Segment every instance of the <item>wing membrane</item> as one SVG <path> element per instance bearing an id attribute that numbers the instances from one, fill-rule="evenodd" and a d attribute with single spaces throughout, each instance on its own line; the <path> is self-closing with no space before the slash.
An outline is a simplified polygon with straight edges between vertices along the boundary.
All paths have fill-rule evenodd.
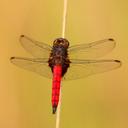
<path id="1" fill-rule="evenodd" d="M 68 69 L 67 73 L 65 74 L 63 79 L 66 80 L 71 80 L 83 78 L 88 76 L 91 75 L 108 71 L 115 69 L 121 66 L 121 62 L 117 60 L 71 60 L 71 63 L 69 68 Z M 44 77 L 52 79 L 52 73 L 50 67 L 48 65 L 47 59 L 37 58 L 36 59 L 30 58 L 14 57 L 12 57 L 11 60 L 11 62 L 19 67 L 20 67 L 27 70 L 34 72 Z"/>
<path id="2" fill-rule="evenodd" d="M 30 58 L 15 57 L 11 57 L 11 59 L 10 59 L 12 63 L 16 65 L 17 66 L 22 68 L 36 73 L 44 77 L 48 78 L 52 78 L 52 73 L 50 67 L 49 68 L 48 64 L 47 60 L 48 61 L 47 59 L 37 58 L 36 59 Z"/>
<path id="3" fill-rule="evenodd" d="M 70 80 L 83 78 L 88 76 L 91 75 L 104 72 L 112 70 L 117 68 L 121 66 L 121 62 L 117 60 L 71 60 L 72 63 L 70 65 L 70 67 L 69 67 L 67 72 L 64 77 L 65 80 Z"/>
<path id="4" fill-rule="evenodd" d="M 70 47 L 69 50 L 69 58 L 72 59 L 84 59 L 82 60 L 87 59 L 92 59 L 96 58 L 101 57 L 106 54 L 114 48 L 116 43 L 115 43 L 114 39 L 109 38 L 111 39 L 106 39 L 94 42 L 87 44 L 75 45 Z"/>
<path id="5" fill-rule="evenodd" d="M 51 46 L 41 42 L 36 41 L 24 35 L 21 35 L 20 40 L 21 44 L 24 48 L 25 50 L 29 52 L 29 53 L 35 57 L 40 58 L 48 58 L 50 54 L 51 50 Z"/>

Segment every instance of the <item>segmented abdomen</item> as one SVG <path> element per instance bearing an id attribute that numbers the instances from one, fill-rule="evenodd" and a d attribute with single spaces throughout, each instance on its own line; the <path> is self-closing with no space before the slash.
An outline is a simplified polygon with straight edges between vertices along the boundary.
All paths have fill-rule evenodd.
<path id="1" fill-rule="evenodd" d="M 52 101 L 53 115 L 55 113 L 58 105 L 60 92 L 60 85 L 62 73 L 62 66 L 58 65 L 55 65 L 53 68 L 53 76 L 52 91 Z"/>

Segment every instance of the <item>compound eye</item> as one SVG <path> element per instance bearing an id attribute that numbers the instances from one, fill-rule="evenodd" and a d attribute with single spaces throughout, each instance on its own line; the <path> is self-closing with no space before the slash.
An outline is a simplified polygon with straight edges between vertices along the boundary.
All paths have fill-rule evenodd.
<path id="1" fill-rule="evenodd" d="M 53 45 L 57 45 L 58 43 L 58 41 L 56 40 L 54 40 Z"/>
<path id="2" fill-rule="evenodd" d="M 68 48 L 69 47 L 69 43 L 66 39 L 63 44 L 64 46 L 64 47 Z"/>
<path id="3" fill-rule="evenodd" d="M 62 47 L 68 48 L 69 44 L 68 40 L 63 38 L 56 38 L 58 39 L 54 40 L 53 44 L 54 46 L 59 45 L 64 46 Z"/>

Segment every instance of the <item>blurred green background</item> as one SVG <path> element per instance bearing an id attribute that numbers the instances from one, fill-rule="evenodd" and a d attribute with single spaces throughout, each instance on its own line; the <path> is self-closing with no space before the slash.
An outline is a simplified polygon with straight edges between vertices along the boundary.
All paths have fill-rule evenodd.
<path id="1" fill-rule="evenodd" d="M 60 128 L 128 128 L 128 53 L 128 1 L 126 0 L 68 0 L 68 12 L 66 30 L 66 37 L 70 42 L 71 45 L 82 43 L 87 43 L 105 38 L 112 37 L 116 40 L 117 44 L 116 48 L 109 54 L 102 58 L 107 59 L 117 59 L 122 60 L 123 64 L 121 68 L 108 72 L 88 77 L 88 78 L 66 82 L 63 82 L 62 93 L 61 121 Z M 63 0 L 10 0 L 1 0 L 0 3 L 0 72 L 0 128 L 55 128 L 55 115 L 52 115 L 51 100 L 51 80 L 46 79 L 31 72 L 26 71 L 19 68 L 10 63 L 9 58 L 12 56 L 17 56 L 32 57 L 21 46 L 19 42 L 19 35 L 24 34 L 37 40 L 51 44 L 54 39 L 61 36 L 63 3 Z"/>

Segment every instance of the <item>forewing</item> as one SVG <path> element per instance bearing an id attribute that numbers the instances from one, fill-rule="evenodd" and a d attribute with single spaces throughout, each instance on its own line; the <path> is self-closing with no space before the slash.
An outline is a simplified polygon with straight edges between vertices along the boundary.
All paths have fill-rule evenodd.
<path id="1" fill-rule="evenodd" d="M 69 53 L 69 58 L 72 59 L 84 59 L 82 60 L 87 59 L 92 59 L 104 56 L 106 54 L 114 48 L 116 43 L 115 43 L 114 39 L 109 38 L 111 39 L 106 39 L 94 42 L 87 44 L 76 45 L 69 47 L 68 51 Z"/>
<path id="2" fill-rule="evenodd" d="M 71 60 L 71 63 L 69 68 L 68 69 L 68 70 L 63 79 L 67 80 L 71 80 L 83 78 L 88 76 L 91 75 L 104 72 L 112 70 L 117 68 L 121 66 L 121 62 L 118 60 Z"/>
<path id="3" fill-rule="evenodd" d="M 50 54 L 51 50 L 51 46 L 41 42 L 36 41 L 24 35 L 21 35 L 20 40 L 21 44 L 24 48 L 25 50 L 29 52 L 29 53 L 35 57 L 40 58 L 48 58 Z"/>
<path id="4" fill-rule="evenodd" d="M 11 59 L 10 59 L 13 64 L 17 65 L 17 66 L 22 68 L 36 73 L 44 77 L 48 78 L 52 78 L 52 73 L 50 67 L 48 65 L 48 60 L 47 59 L 37 58 L 35 59 L 31 58 L 27 58 L 15 57 L 11 57 Z"/>

